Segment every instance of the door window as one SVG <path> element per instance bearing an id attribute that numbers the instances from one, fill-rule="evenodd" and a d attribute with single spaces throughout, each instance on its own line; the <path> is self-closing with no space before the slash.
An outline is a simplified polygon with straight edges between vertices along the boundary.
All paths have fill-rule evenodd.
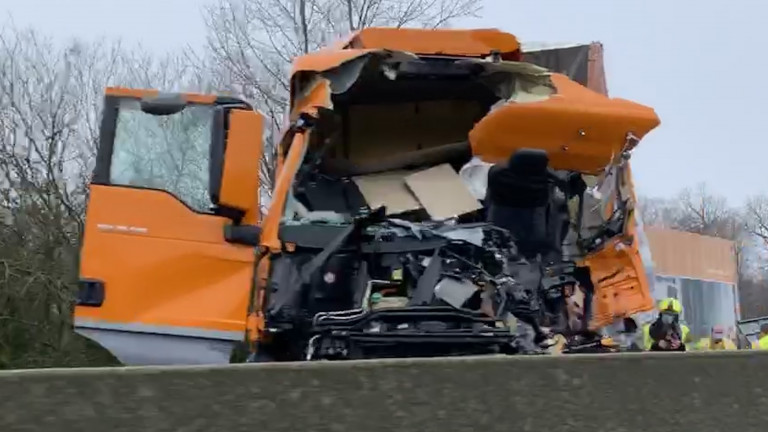
<path id="1" fill-rule="evenodd" d="M 138 101 L 126 100 L 120 103 L 117 119 L 110 171 L 110 184 L 165 190 L 172 194 L 194 210 L 200 212 L 209 212 L 212 206 L 208 190 L 210 149 L 213 107 L 208 105 L 188 105 L 182 111 L 167 115 L 158 115 L 142 112 Z"/>

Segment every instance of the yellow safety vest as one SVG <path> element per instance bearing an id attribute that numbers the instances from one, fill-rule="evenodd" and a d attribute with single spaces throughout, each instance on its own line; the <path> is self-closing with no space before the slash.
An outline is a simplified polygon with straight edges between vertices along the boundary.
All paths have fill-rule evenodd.
<path id="1" fill-rule="evenodd" d="M 650 335 L 650 323 L 646 323 L 643 327 L 643 336 L 644 348 L 647 352 L 652 348 L 653 340 Z M 680 324 L 681 330 L 682 343 L 687 344 L 690 342 L 690 330 L 688 326 L 684 324 Z M 768 344 L 768 341 L 765 342 Z"/>
<path id="2" fill-rule="evenodd" d="M 731 340 L 727 339 L 722 339 L 721 342 L 713 345 L 710 338 L 702 338 L 696 346 L 696 350 L 736 350 L 737 348 L 735 344 Z"/>
<path id="3" fill-rule="evenodd" d="M 768 350 L 768 335 L 763 335 L 765 336 L 760 337 L 758 341 L 758 348 L 756 349 L 763 350 Z"/>
<path id="4" fill-rule="evenodd" d="M 650 324 L 646 323 L 643 327 L 643 347 L 645 351 L 649 351 L 651 348 L 653 341 L 649 334 Z"/>

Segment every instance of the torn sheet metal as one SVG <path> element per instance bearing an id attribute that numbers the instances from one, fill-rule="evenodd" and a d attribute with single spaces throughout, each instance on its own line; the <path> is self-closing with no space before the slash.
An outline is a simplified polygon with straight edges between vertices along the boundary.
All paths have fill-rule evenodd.
<path id="1" fill-rule="evenodd" d="M 440 280 L 434 288 L 436 297 L 446 302 L 457 309 L 462 308 L 466 301 L 476 293 L 480 288 L 471 282 L 464 279 L 458 279 L 450 277 L 445 277 Z"/>
<path id="2" fill-rule="evenodd" d="M 427 211 L 433 220 L 444 220 L 460 216 L 481 209 L 481 205 L 465 185 L 459 176 L 449 164 L 443 164 L 406 176 L 405 181 L 408 187 Z"/>
<path id="3" fill-rule="evenodd" d="M 603 45 L 598 42 L 574 44 L 558 44 L 533 42 L 523 44 L 522 48 L 524 61 L 533 63 L 547 68 L 555 72 L 563 73 L 573 80 L 592 90 L 604 95 L 608 94 L 604 67 L 603 52 Z"/>
<path id="4" fill-rule="evenodd" d="M 313 79 L 312 82 L 303 89 L 296 95 L 291 112 L 290 118 L 292 122 L 298 120 L 300 113 L 306 113 L 314 116 L 318 115 L 318 108 L 323 108 L 332 109 L 333 105 L 331 99 L 331 84 L 329 80 L 318 76 Z"/>
<path id="5" fill-rule="evenodd" d="M 534 64 L 521 62 L 502 62 L 498 63 L 487 60 L 473 59 L 458 60 L 457 63 L 468 63 L 480 65 L 484 68 L 484 73 L 478 80 L 494 90 L 497 96 L 503 101 L 529 102 L 546 99 L 556 92 L 556 88 L 550 78 L 550 71 Z"/>
<path id="6" fill-rule="evenodd" d="M 478 200 L 484 200 L 486 196 L 488 179 L 488 173 L 492 164 L 488 163 L 477 157 L 474 157 L 460 169 L 459 174 L 460 177 L 465 184 L 472 195 Z"/>
<path id="7" fill-rule="evenodd" d="M 531 50 L 529 46 L 527 51 L 523 53 L 523 60 L 546 68 L 554 72 L 563 74 L 582 85 L 587 86 L 588 82 L 588 69 L 590 45 L 586 44 L 561 47 L 555 47 L 545 46 L 544 49 Z"/>
<path id="8" fill-rule="evenodd" d="M 356 82 L 369 58 L 368 56 L 363 56 L 348 61 L 334 68 L 322 73 L 322 76 L 330 81 L 332 93 L 337 94 L 344 93 Z"/>
<path id="9" fill-rule="evenodd" d="M 401 63 L 419 59 L 415 54 L 405 51 L 369 50 L 343 50 L 344 56 L 331 52 L 326 53 L 320 52 L 300 57 L 294 64 L 292 75 L 301 72 L 314 72 L 319 73 L 330 82 L 331 91 L 335 94 L 344 93 L 357 81 L 365 65 L 373 56 L 378 56 L 385 60 L 381 69 L 389 79 L 396 79 L 397 69 L 391 66 Z M 483 59 L 468 59 L 457 60 L 457 64 L 466 63 L 482 65 L 485 71 L 480 80 L 496 90 L 497 95 L 502 99 L 523 102 L 542 100 L 555 93 L 555 87 L 551 81 L 547 69 L 530 63 L 509 61 L 498 63 Z M 304 96 L 300 96 L 295 99 L 300 100 Z"/>
<path id="10" fill-rule="evenodd" d="M 388 58 L 393 61 L 405 61 L 417 58 L 414 54 L 401 51 L 393 51 L 382 49 L 346 49 L 344 50 L 322 50 L 295 58 L 292 66 L 291 77 L 300 72 L 326 72 L 338 67 L 350 61 L 363 57 L 368 58 L 373 55 L 376 55 Z"/>
<path id="11" fill-rule="evenodd" d="M 558 93 L 543 101 L 523 104 L 509 103 L 499 107 L 478 122 L 469 134 L 473 153 L 487 162 L 498 162 L 506 160 L 510 154 L 523 147 L 533 147 L 547 151 L 552 168 L 556 170 L 571 170 L 590 173 L 599 172 L 624 148 L 628 131 L 641 138 L 659 125 L 660 120 L 652 108 L 622 99 L 610 99 L 586 88 L 560 74 L 551 74 Z"/>
<path id="12" fill-rule="evenodd" d="M 480 226 L 475 228 L 459 228 L 451 230 L 441 230 L 440 234 L 448 238 L 455 240 L 461 240 L 475 245 L 479 247 L 483 246 L 484 235 L 483 230 Z"/>

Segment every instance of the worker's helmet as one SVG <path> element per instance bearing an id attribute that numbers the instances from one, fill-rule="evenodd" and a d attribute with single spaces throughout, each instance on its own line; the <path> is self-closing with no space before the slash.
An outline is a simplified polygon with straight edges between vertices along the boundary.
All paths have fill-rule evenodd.
<path id="1" fill-rule="evenodd" d="M 674 298 L 667 298 L 660 301 L 658 307 L 661 312 L 673 313 L 678 315 L 682 313 L 682 305 L 680 301 Z"/>

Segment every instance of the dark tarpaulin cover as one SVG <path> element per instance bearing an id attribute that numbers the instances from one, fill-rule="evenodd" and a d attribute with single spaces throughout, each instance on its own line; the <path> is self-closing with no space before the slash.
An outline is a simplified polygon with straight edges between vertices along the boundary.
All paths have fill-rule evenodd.
<path id="1" fill-rule="evenodd" d="M 607 95 L 607 91 L 604 68 L 602 44 L 596 42 L 590 44 L 548 49 L 527 51 L 523 53 L 523 61 L 531 63 L 547 68 L 554 72 L 566 75 L 573 80 L 597 92 Z"/>

